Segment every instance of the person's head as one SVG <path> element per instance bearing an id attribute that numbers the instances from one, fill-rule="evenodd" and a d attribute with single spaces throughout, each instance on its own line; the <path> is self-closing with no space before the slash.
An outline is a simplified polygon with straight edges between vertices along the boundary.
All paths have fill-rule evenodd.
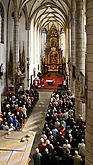
<path id="1" fill-rule="evenodd" d="M 82 139 L 81 142 L 84 143 L 84 139 Z"/>
<path id="2" fill-rule="evenodd" d="M 5 125 L 8 125 L 7 121 L 6 123 L 5 121 Z"/>
<path id="3" fill-rule="evenodd" d="M 70 155 L 68 154 L 70 154 L 70 150 L 68 149 L 66 149 L 66 154 Z"/>
<path id="4" fill-rule="evenodd" d="M 41 143 L 44 143 L 44 139 L 42 137 L 40 140 Z"/>
<path id="5" fill-rule="evenodd" d="M 45 152 L 48 153 L 49 153 L 48 149 L 46 147 Z"/>
<path id="6" fill-rule="evenodd" d="M 13 123 L 11 123 L 10 126 L 13 127 Z"/>
<path id="7" fill-rule="evenodd" d="M 80 117 L 78 118 L 81 118 L 81 114 L 77 115 Z"/>
<path id="8" fill-rule="evenodd" d="M 78 155 L 78 151 L 76 149 L 75 151 L 75 155 L 77 156 Z"/>
<path id="9" fill-rule="evenodd" d="M 25 105 L 23 105 L 23 108 L 25 108 Z"/>
<path id="10" fill-rule="evenodd" d="M 60 142 L 58 140 L 57 145 L 58 146 L 60 146 Z"/>
<path id="11" fill-rule="evenodd" d="M 37 147 L 36 149 L 36 153 L 39 153 L 39 149 Z"/>
<path id="12" fill-rule="evenodd" d="M 45 134 L 45 131 L 42 131 L 42 134 Z"/>
<path id="13" fill-rule="evenodd" d="M 57 155 L 57 153 L 55 149 L 53 153 L 55 154 L 53 155 Z"/>
<path id="14" fill-rule="evenodd" d="M 47 138 L 46 143 L 46 144 L 50 144 L 50 142 Z"/>
<path id="15" fill-rule="evenodd" d="M 65 143 L 68 144 L 68 140 L 66 139 Z"/>
<path id="16" fill-rule="evenodd" d="M 21 113 L 17 112 L 17 116 L 18 115 Z"/>

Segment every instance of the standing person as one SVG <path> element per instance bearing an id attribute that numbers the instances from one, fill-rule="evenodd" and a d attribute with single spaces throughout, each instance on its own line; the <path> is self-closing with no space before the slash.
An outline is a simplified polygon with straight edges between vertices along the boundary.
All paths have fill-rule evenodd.
<path id="1" fill-rule="evenodd" d="M 80 155 L 79 155 L 77 150 L 75 150 L 75 155 L 73 157 L 73 165 L 81 165 L 82 159 Z"/>
<path id="2" fill-rule="evenodd" d="M 63 165 L 72 165 L 73 163 L 72 155 L 70 154 L 70 150 L 68 148 L 65 153 L 64 153 L 62 157 L 62 161 Z"/>
<path id="3" fill-rule="evenodd" d="M 51 165 L 59 165 L 59 157 L 56 151 L 54 150 L 51 156 Z"/>
<path id="4" fill-rule="evenodd" d="M 82 165 L 85 165 L 85 147 L 84 138 L 83 140 L 82 138 L 81 143 L 78 144 L 79 153 L 82 158 Z"/>
<path id="5" fill-rule="evenodd" d="M 41 153 L 40 153 L 38 148 L 36 148 L 36 150 L 34 154 L 33 155 L 34 165 L 41 165 L 41 157 L 42 157 Z"/>
<path id="6" fill-rule="evenodd" d="M 38 143 L 38 148 L 41 154 L 43 154 L 43 153 L 45 150 L 46 146 L 45 142 L 43 138 L 41 138 L 40 141 L 39 145 Z"/>
<path id="7" fill-rule="evenodd" d="M 48 150 L 47 147 L 43 153 L 42 152 L 41 165 L 50 165 L 51 161 L 51 155 L 50 155 Z"/>
<path id="8" fill-rule="evenodd" d="M 79 154 L 82 156 L 80 157 L 85 157 L 85 147 L 84 138 L 83 140 L 82 138 L 81 143 L 78 144 Z"/>
<path id="9" fill-rule="evenodd" d="M 65 78 L 63 82 L 64 90 L 66 90 L 66 80 Z"/>
<path id="10" fill-rule="evenodd" d="M 51 153 L 52 155 L 53 147 L 53 146 L 47 138 L 46 143 L 46 147 L 48 150 L 50 155 Z"/>
<path id="11" fill-rule="evenodd" d="M 70 152 L 71 146 L 68 140 L 66 139 L 65 143 L 63 145 L 63 149 L 65 153 L 68 149 Z"/>

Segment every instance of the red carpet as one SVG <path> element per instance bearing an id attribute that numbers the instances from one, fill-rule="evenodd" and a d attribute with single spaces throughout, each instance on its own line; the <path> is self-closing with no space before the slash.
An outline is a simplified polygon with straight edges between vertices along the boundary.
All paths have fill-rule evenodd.
<path id="1" fill-rule="evenodd" d="M 57 89 L 58 85 L 63 84 L 63 75 L 51 75 L 51 73 L 49 77 L 48 75 L 43 76 L 44 81 L 42 82 L 44 82 L 43 85 L 45 85 L 40 88 L 44 89 Z M 54 81 L 52 85 L 49 85 L 46 81 L 48 80 L 53 80 Z"/>

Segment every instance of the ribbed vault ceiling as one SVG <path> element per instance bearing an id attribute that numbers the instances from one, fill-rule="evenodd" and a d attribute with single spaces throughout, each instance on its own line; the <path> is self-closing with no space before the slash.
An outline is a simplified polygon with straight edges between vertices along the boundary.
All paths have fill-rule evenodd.
<path id="1" fill-rule="evenodd" d="M 29 23 L 31 23 L 32 18 L 34 20 L 34 24 L 37 24 L 38 27 L 42 29 L 46 28 L 46 26 L 50 26 L 51 24 L 55 24 L 55 26 L 59 26 L 64 29 L 67 25 L 68 21 L 70 17 L 71 9 L 71 0 L 18 0 L 18 3 L 19 13 L 21 13 L 23 9 L 26 15 L 26 19 L 27 18 L 29 19 Z"/>
<path id="2" fill-rule="evenodd" d="M 30 23 L 33 18 L 34 20 L 34 24 L 38 24 L 36 25 L 40 27 L 38 28 L 46 28 L 44 27 L 48 26 L 53 23 L 56 25 L 58 25 L 63 28 L 65 28 L 69 19 L 70 15 L 71 7 L 71 0 L 19 0 L 19 12 L 21 12 L 24 8 L 27 12 L 27 14 L 29 18 Z"/>

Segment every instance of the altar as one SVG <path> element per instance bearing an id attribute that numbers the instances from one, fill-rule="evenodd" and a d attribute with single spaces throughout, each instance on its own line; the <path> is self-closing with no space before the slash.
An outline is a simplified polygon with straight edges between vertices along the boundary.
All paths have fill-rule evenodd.
<path id="1" fill-rule="evenodd" d="M 62 54 L 61 49 L 59 43 L 59 37 L 60 39 L 59 33 L 55 25 L 53 24 L 50 28 L 49 32 L 47 36 L 46 46 L 45 53 L 45 65 L 46 67 L 47 65 L 48 71 L 58 71 L 59 66 L 62 65 Z"/>
<path id="2" fill-rule="evenodd" d="M 51 79 L 52 80 L 46 80 L 46 83 L 49 85 L 53 85 L 53 84 L 55 81 Z"/>

